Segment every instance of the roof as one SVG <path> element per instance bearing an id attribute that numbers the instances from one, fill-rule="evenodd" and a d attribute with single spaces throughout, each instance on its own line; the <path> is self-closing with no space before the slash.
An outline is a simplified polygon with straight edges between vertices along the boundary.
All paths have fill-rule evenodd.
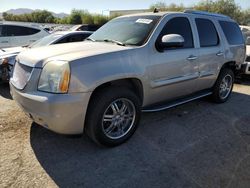
<path id="1" fill-rule="evenodd" d="M 16 26 L 14 25 L 19 26 L 29 27 L 36 28 L 40 28 L 41 29 L 42 28 L 39 24 L 33 23 L 16 22 L 2 21 L 1 23 L 0 21 L 0 25 L 12 25 Z"/>
<path id="2" fill-rule="evenodd" d="M 200 15 L 213 17 L 227 19 L 231 19 L 230 17 L 222 14 L 206 12 L 206 11 L 189 10 L 186 10 L 182 12 L 173 12 L 169 11 L 165 12 L 158 11 L 160 12 L 155 13 L 152 11 L 153 12 L 140 13 L 136 14 L 132 14 L 121 16 L 122 17 L 139 16 L 164 16 L 168 14 L 185 14 Z"/>

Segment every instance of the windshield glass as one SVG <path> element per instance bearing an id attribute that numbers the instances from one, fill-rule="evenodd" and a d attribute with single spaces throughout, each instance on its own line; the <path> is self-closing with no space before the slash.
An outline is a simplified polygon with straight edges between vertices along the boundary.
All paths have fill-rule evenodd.
<path id="1" fill-rule="evenodd" d="M 49 35 L 33 43 L 29 46 L 31 48 L 45 46 L 49 45 L 54 41 L 60 38 L 61 37 L 63 36 L 60 34 L 52 34 L 50 35 Z"/>
<path id="2" fill-rule="evenodd" d="M 111 42 L 111 41 L 126 45 L 135 45 L 139 46 L 144 44 L 147 40 L 161 17 L 162 16 L 153 15 L 155 16 L 141 16 L 121 17 L 113 20 L 109 22 L 102 27 L 94 33 L 89 37 L 91 40 L 98 41 Z"/>

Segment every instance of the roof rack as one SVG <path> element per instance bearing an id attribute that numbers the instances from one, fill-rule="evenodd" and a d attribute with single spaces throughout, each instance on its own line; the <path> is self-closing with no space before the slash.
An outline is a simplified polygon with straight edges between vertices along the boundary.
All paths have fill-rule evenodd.
<path id="1" fill-rule="evenodd" d="M 187 13 L 201 15 L 212 16 L 224 18 L 229 18 L 230 20 L 230 17 L 225 15 L 216 13 L 212 13 L 204 11 L 190 10 L 185 10 L 184 13 Z"/>

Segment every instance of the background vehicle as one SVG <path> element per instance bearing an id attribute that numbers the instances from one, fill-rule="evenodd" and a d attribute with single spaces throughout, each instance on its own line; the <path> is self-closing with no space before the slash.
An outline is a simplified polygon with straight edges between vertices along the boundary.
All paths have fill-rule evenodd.
<path id="1" fill-rule="evenodd" d="M 240 26 L 243 33 L 244 37 L 246 41 L 246 58 L 245 62 L 242 66 L 243 73 L 249 75 L 250 73 L 250 27 L 248 26 Z"/>
<path id="2" fill-rule="evenodd" d="M 57 45 L 22 52 L 18 55 L 10 85 L 12 96 L 35 122 L 49 129 L 62 134 L 79 134 L 85 131 L 90 138 L 97 143 L 108 146 L 115 146 L 123 143 L 133 135 L 139 123 L 141 111 L 152 112 L 163 110 L 209 95 L 215 102 L 220 103 L 226 102 L 229 98 L 233 87 L 235 70 L 240 68 L 245 59 L 245 45 L 243 36 L 238 24 L 227 16 L 196 11 L 186 11 L 182 13 L 171 12 L 161 13 L 148 13 L 125 16 L 114 19 L 92 34 L 87 42 Z M 19 74 L 25 71 L 25 77 Z"/>
<path id="3" fill-rule="evenodd" d="M 39 39 L 43 38 L 43 37 L 48 35 L 49 33 L 43 29 L 37 26 L 27 25 L 21 25 L 9 23 L 0 23 L 0 48 L 14 47 L 17 46 L 26 46 L 34 42 Z"/>
<path id="4" fill-rule="evenodd" d="M 100 25 L 96 25 L 92 24 L 93 25 L 89 24 L 84 24 L 80 25 L 76 25 L 69 29 L 72 31 L 94 31 L 98 30 L 101 26 Z"/>
<path id="5" fill-rule="evenodd" d="M 17 47 L 1 49 L 4 51 L 0 52 L 0 78 L 1 77 L 0 81 L 8 81 L 9 75 L 11 75 L 15 61 L 15 57 L 21 52 L 28 49 L 33 48 L 51 45 L 56 44 L 66 43 L 75 42 L 79 42 L 84 40 L 92 34 L 94 32 L 86 31 L 65 31 L 61 32 L 56 32 L 41 39 L 35 42 L 27 47 Z M 4 62 L 5 66 L 1 66 Z M 3 68 L 6 70 L 4 71 L 1 70 Z M 7 63 L 8 65 L 7 69 L 6 67 Z M 4 75 L 7 74 L 8 72 L 8 75 Z"/>

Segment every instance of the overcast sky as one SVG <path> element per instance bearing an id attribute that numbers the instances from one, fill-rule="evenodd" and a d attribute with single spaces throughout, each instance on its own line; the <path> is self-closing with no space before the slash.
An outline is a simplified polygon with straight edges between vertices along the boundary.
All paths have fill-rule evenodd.
<path id="1" fill-rule="evenodd" d="M 86 9 L 93 13 L 100 13 L 108 14 L 108 10 L 112 10 L 133 9 L 143 9 L 147 8 L 152 4 L 159 1 L 157 0 L 102 0 L 0 0 L 0 13 L 10 9 L 22 8 L 39 9 L 44 9 L 58 13 L 62 12 L 69 13 L 73 8 L 82 9 Z M 179 4 L 182 3 L 186 6 L 191 6 L 200 0 L 164 0 L 160 2 L 164 2 L 168 4 L 173 3 Z M 239 4 L 242 8 L 247 9 L 245 8 L 250 8 L 250 0 L 235 0 L 235 2 Z"/>

